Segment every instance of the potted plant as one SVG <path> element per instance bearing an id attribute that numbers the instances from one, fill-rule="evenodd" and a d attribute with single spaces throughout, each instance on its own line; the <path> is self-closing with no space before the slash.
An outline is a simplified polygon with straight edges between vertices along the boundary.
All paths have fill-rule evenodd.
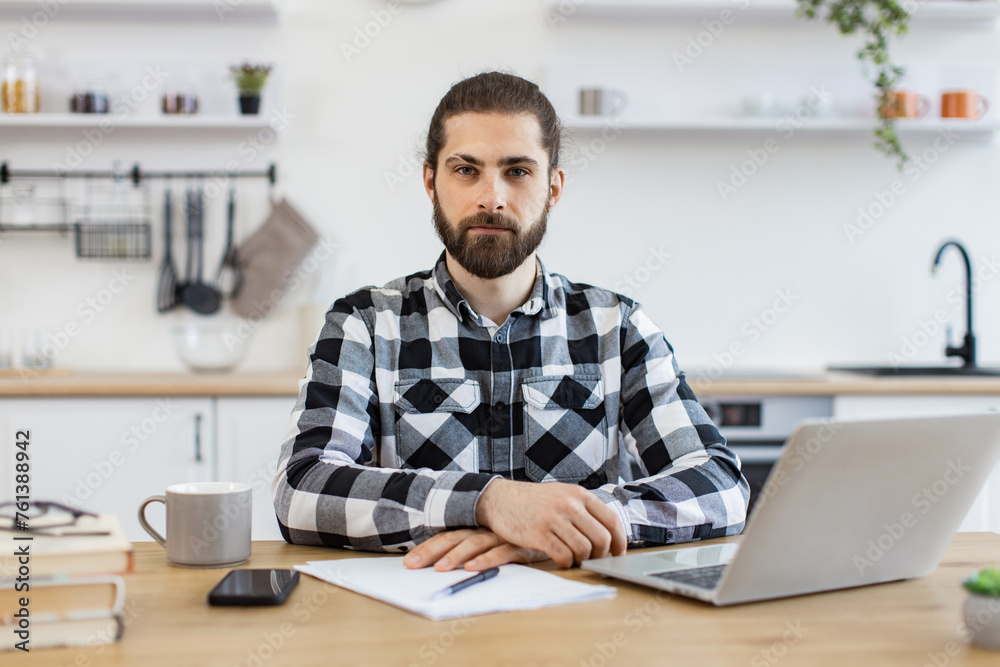
<path id="1" fill-rule="evenodd" d="M 982 648 L 1000 650 L 1000 568 L 993 567 L 982 570 L 964 580 L 963 585 L 970 593 L 964 608 L 964 621 L 970 633 L 971 643 Z"/>
<path id="2" fill-rule="evenodd" d="M 241 65 L 231 67 L 231 74 L 239 92 L 240 110 L 243 115 L 255 115 L 259 113 L 261 92 L 265 85 L 272 68 L 272 65 L 254 64 L 247 62 Z"/>
<path id="3" fill-rule="evenodd" d="M 897 165 L 900 171 L 909 159 L 896 134 L 895 115 L 888 111 L 893 108 L 892 90 L 904 75 L 904 69 L 892 64 L 888 48 L 889 38 L 894 35 L 901 35 L 906 33 L 910 16 L 896 0 L 796 0 L 798 5 L 797 15 L 814 20 L 825 9 L 825 20 L 836 25 L 842 35 L 862 34 L 865 41 L 856 54 L 860 61 L 871 68 L 868 73 L 875 86 L 876 113 L 879 123 L 874 132 L 876 138 L 875 147 L 886 155 L 897 159 Z"/>

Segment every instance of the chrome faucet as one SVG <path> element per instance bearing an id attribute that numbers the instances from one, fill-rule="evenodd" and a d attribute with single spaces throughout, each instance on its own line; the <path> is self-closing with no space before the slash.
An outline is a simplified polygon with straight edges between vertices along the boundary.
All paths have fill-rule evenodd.
<path id="1" fill-rule="evenodd" d="M 948 240 L 938 250 L 932 266 L 932 275 L 935 274 L 943 253 L 950 246 L 954 246 L 961 254 L 964 260 L 966 272 L 966 332 L 962 347 L 953 347 L 950 343 L 950 328 L 945 353 L 949 357 L 954 356 L 961 357 L 964 361 L 964 367 L 973 368 L 976 364 L 975 354 L 976 350 L 975 339 L 973 332 L 973 306 L 972 283 L 972 269 L 969 256 L 965 248 L 957 240 Z"/>

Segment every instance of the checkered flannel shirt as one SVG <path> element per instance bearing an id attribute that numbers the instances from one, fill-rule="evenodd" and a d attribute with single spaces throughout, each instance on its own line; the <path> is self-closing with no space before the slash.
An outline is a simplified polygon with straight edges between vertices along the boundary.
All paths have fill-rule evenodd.
<path id="1" fill-rule="evenodd" d="M 401 553 L 440 531 L 477 526 L 474 509 L 484 488 L 496 477 L 535 482 L 557 481 L 583 485 L 614 510 L 623 524 L 631 546 L 680 542 L 740 533 L 744 524 L 749 491 L 737 458 L 703 410 L 680 372 L 664 334 L 634 301 L 608 290 L 571 282 L 559 274 L 547 273 L 540 260 L 531 297 L 499 326 L 473 311 L 451 280 L 442 254 L 434 269 L 395 280 L 381 288 L 366 287 L 336 301 L 329 310 L 300 389 L 272 490 L 279 526 L 287 542 Z"/>

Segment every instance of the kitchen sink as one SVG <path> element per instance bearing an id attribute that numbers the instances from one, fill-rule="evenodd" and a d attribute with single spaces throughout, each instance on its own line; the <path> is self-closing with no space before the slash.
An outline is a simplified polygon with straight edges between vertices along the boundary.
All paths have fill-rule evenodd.
<path id="1" fill-rule="evenodd" d="M 901 366 L 897 367 L 885 366 L 830 366 L 827 370 L 836 371 L 844 371 L 878 377 L 921 376 L 1000 376 L 1000 368 L 953 366 Z"/>

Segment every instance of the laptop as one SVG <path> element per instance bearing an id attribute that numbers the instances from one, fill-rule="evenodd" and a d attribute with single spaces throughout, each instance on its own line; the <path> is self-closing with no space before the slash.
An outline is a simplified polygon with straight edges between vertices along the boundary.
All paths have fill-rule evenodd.
<path id="1" fill-rule="evenodd" d="M 586 560 L 581 567 L 601 574 L 706 601 L 721 606 L 856 587 L 923 576 L 933 571 L 1000 457 L 1000 412 L 959 416 L 847 422 L 804 420 L 797 425 L 771 472 L 739 542 Z"/>

